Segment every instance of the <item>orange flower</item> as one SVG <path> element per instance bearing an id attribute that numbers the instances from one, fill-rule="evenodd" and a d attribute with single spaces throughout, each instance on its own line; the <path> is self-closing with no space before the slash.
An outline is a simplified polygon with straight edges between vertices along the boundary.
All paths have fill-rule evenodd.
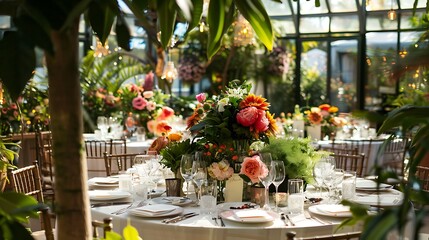
<path id="1" fill-rule="evenodd" d="M 328 104 L 323 104 L 319 106 L 319 109 L 326 111 L 327 111 L 332 107 Z"/>
<path id="2" fill-rule="evenodd" d="M 169 140 L 172 141 L 180 141 L 182 137 L 183 136 L 179 133 L 175 132 L 176 133 L 170 133 L 168 136 Z"/>
<path id="3" fill-rule="evenodd" d="M 269 123 L 268 133 L 271 135 L 275 135 L 277 133 L 278 129 L 278 127 L 275 119 L 274 118 L 274 114 L 271 114 L 271 113 L 267 111 L 266 115 L 268 119 Z"/>
<path id="4" fill-rule="evenodd" d="M 334 106 L 331 106 L 328 111 L 330 112 L 328 113 L 335 113 L 339 111 L 338 107 Z"/>
<path id="5" fill-rule="evenodd" d="M 323 119 L 322 115 L 318 112 L 311 112 L 308 114 L 308 118 L 311 124 L 319 124 L 321 123 Z"/>
<path id="6" fill-rule="evenodd" d="M 158 135 L 162 135 L 163 133 L 167 133 L 172 129 L 171 126 L 169 126 L 167 122 L 163 121 L 161 121 L 157 123 L 155 130 L 155 134 Z"/>
<path id="7" fill-rule="evenodd" d="M 256 107 L 257 109 L 264 110 L 268 110 L 268 108 L 270 104 L 267 101 L 266 103 L 266 99 L 259 96 L 257 96 L 253 94 L 249 94 L 244 100 L 240 102 L 239 108 L 242 109 L 248 107 Z"/>
<path id="8" fill-rule="evenodd" d="M 187 123 L 187 129 L 189 129 L 193 126 L 197 124 L 201 119 L 200 113 L 199 115 L 197 111 L 195 111 L 189 118 L 188 116 Z"/>

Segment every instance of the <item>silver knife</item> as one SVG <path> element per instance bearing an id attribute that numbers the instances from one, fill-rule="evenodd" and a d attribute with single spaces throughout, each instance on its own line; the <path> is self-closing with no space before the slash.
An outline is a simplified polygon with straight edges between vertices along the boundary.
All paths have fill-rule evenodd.
<path id="1" fill-rule="evenodd" d="M 169 223 L 176 220 L 181 218 L 184 217 L 188 216 L 189 215 L 194 215 L 195 213 L 196 212 L 191 212 L 189 213 L 185 213 L 187 214 L 177 216 L 175 217 L 162 220 L 163 223 Z"/>
<path id="2" fill-rule="evenodd" d="M 183 220 L 199 215 L 199 214 L 194 213 L 194 214 L 185 215 L 171 221 L 165 223 L 176 223 Z"/>
<path id="3" fill-rule="evenodd" d="M 128 201 L 127 201 L 125 202 L 105 202 L 95 203 L 91 203 L 91 205 L 90 205 L 92 208 L 95 207 L 110 206 L 115 205 L 123 205 L 132 203 Z"/>
<path id="4" fill-rule="evenodd" d="M 285 216 L 289 222 L 290 222 L 292 226 L 295 226 L 295 224 L 287 214 L 285 214 Z"/>

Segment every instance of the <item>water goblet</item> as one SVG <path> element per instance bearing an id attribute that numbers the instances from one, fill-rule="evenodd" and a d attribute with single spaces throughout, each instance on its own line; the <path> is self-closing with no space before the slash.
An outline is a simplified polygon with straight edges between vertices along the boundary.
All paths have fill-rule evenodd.
<path id="1" fill-rule="evenodd" d="M 189 193 L 189 184 L 192 179 L 192 170 L 193 156 L 190 154 L 184 154 L 186 155 L 182 155 L 180 166 L 180 172 L 183 178 L 186 182 L 186 192 L 185 196 L 188 197 Z"/>
<path id="2" fill-rule="evenodd" d="M 266 174 L 262 175 L 258 177 L 262 184 L 264 185 L 265 189 L 265 199 L 263 209 L 266 210 L 270 210 L 269 201 L 269 187 L 273 182 L 275 174 L 275 168 L 273 167 L 271 155 L 270 153 L 261 153 L 260 156 L 261 161 L 264 163 L 264 168 L 266 168 Z"/>
<path id="3" fill-rule="evenodd" d="M 279 185 L 285 180 L 285 169 L 284 162 L 282 161 L 273 161 L 273 166 L 275 170 L 275 174 L 274 176 L 273 183 L 276 189 L 276 195 L 275 200 L 276 198 L 275 205 L 275 210 L 277 213 L 278 209 L 278 203 L 277 199 L 278 189 Z"/>
<path id="4" fill-rule="evenodd" d="M 199 203 L 200 200 L 201 194 L 201 189 L 203 184 L 207 179 L 207 167 L 201 155 L 203 154 L 198 152 L 195 155 L 195 159 L 192 165 L 192 178 L 195 184 L 197 185 L 199 193 L 200 193 L 197 199 Z"/>

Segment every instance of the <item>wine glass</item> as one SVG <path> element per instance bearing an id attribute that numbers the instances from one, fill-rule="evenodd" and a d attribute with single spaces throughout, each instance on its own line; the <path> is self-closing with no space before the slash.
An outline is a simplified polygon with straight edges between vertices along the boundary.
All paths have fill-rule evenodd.
<path id="1" fill-rule="evenodd" d="M 284 181 L 285 177 L 285 169 L 284 162 L 282 161 L 273 161 L 273 165 L 275 172 L 273 183 L 276 189 L 276 195 L 275 195 L 277 198 L 278 189 L 279 185 Z M 278 202 L 276 197 L 275 206 L 275 210 L 277 213 L 278 209 Z"/>
<path id="2" fill-rule="evenodd" d="M 107 136 L 108 125 L 108 121 L 106 117 L 102 116 L 98 116 L 97 119 L 97 128 L 100 129 L 101 133 L 102 140 L 103 139 Z"/>
<path id="3" fill-rule="evenodd" d="M 201 196 L 201 189 L 203 184 L 207 179 L 207 167 L 202 157 L 202 153 L 198 152 L 195 155 L 195 159 L 192 165 L 192 178 L 195 184 L 197 185 L 199 193 L 197 198 L 199 203 Z"/>
<path id="4" fill-rule="evenodd" d="M 321 199 L 322 197 L 322 189 L 325 184 L 326 186 L 325 179 L 324 181 L 325 176 L 331 174 L 332 172 L 335 168 L 335 160 L 333 157 L 329 156 L 321 159 L 317 162 L 313 168 L 313 175 L 319 189 L 319 195 Z"/>
<path id="5" fill-rule="evenodd" d="M 261 161 L 263 162 L 265 166 L 264 166 L 266 174 L 259 175 L 259 179 L 264 186 L 265 188 L 265 202 L 263 208 L 265 210 L 270 210 L 269 201 L 269 187 L 273 182 L 275 174 L 275 169 L 273 166 L 271 155 L 270 153 L 261 153 L 260 156 Z"/>
<path id="6" fill-rule="evenodd" d="M 180 171 L 183 178 L 186 182 L 187 186 L 186 191 L 186 197 L 188 197 L 189 191 L 189 184 L 192 179 L 192 170 L 193 156 L 190 154 L 184 154 L 186 155 L 182 155 L 180 166 Z"/>

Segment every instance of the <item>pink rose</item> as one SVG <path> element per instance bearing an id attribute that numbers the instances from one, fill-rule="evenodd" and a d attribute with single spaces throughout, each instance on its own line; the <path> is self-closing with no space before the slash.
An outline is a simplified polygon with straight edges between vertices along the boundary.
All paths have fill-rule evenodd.
<path id="1" fill-rule="evenodd" d="M 259 155 L 253 155 L 255 156 L 243 158 L 245 159 L 244 160 L 242 164 L 240 174 L 243 174 L 250 178 L 253 184 L 259 182 L 259 177 L 264 177 L 268 174 L 268 170 L 265 165 L 260 159 Z"/>
<path id="2" fill-rule="evenodd" d="M 148 101 L 146 108 L 148 111 L 152 111 L 156 109 L 156 103 L 152 101 Z"/>
<path id="3" fill-rule="evenodd" d="M 147 103 L 147 100 L 145 99 L 139 94 L 137 97 L 132 100 L 133 109 L 134 108 L 138 110 L 142 110 L 146 107 Z"/>
<path id="4" fill-rule="evenodd" d="M 243 109 L 238 112 L 236 118 L 238 123 L 246 127 L 248 127 L 254 124 L 257 119 L 258 119 L 259 115 L 258 109 L 255 107 L 248 107 Z"/>
<path id="5" fill-rule="evenodd" d="M 154 96 L 154 95 L 153 91 L 144 91 L 143 93 L 143 97 L 147 99 L 148 99 Z"/>
<path id="6" fill-rule="evenodd" d="M 163 120 L 168 118 L 174 115 L 174 110 L 172 108 L 165 106 L 163 108 L 162 106 L 162 111 L 159 117 L 159 119 Z"/>
<path id="7" fill-rule="evenodd" d="M 259 110 L 259 117 L 255 122 L 254 126 L 257 131 L 260 132 L 266 132 L 264 131 L 268 130 L 269 122 L 268 118 L 266 116 L 266 112 L 263 110 Z"/>
<path id="8" fill-rule="evenodd" d="M 208 172 L 210 176 L 218 180 L 225 180 L 229 178 L 233 175 L 234 172 L 232 167 L 230 167 L 228 162 L 225 160 L 221 160 L 223 161 L 212 163 L 208 168 Z"/>
<path id="9" fill-rule="evenodd" d="M 205 93 L 201 93 L 197 95 L 196 94 L 196 98 L 198 102 L 203 103 L 206 99 L 206 94 Z"/>

